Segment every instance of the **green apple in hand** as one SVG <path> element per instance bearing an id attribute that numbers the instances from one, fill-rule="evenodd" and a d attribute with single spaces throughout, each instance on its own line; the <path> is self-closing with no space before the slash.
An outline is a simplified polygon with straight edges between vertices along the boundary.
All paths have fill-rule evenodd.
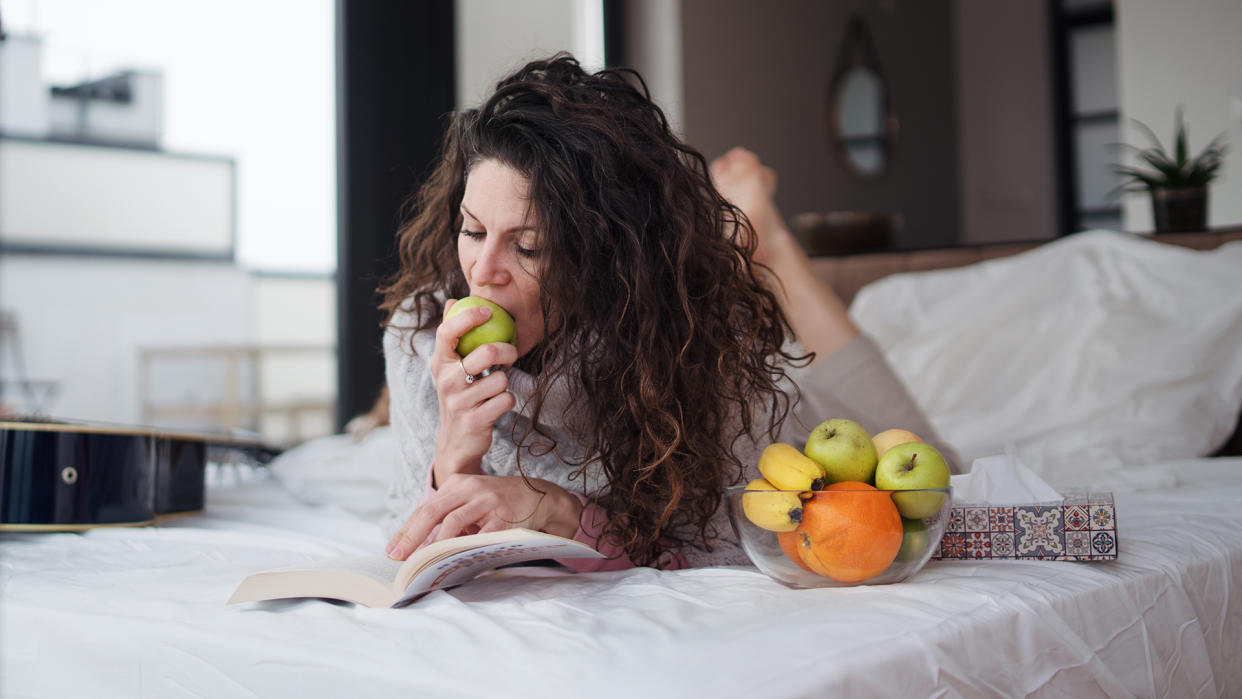
<path id="1" fill-rule="evenodd" d="M 832 418 L 821 423 L 809 434 L 804 450 L 805 455 L 823 466 L 827 473 L 827 482 L 857 481 L 869 484 L 873 482 L 877 465 L 876 451 L 872 439 L 866 430 L 856 422 L 843 418 Z"/>
<path id="2" fill-rule="evenodd" d="M 931 445 L 921 442 L 910 442 L 890 447 L 879 460 L 875 475 L 875 483 L 878 489 L 896 491 L 949 488 L 950 483 L 950 470 L 942 455 Z M 922 519 L 937 514 L 948 495 L 944 492 L 912 492 L 908 493 L 894 493 L 892 497 L 902 516 L 911 519 Z"/>
<path id="3" fill-rule="evenodd" d="M 447 313 L 446 319 L 468 309 L 483 306 L 489 307 L 492 311 L 491 317 L 483 323 L 469 330 L 459 338 L 456 351 L 463 358 L 483 344 L 494 342 L 505 342 L 516 345 L 517 341 L 516 325 L 512 317 L 504 308 L 493 302 L 478 296 L 466 296 L 456 302 Z"/>

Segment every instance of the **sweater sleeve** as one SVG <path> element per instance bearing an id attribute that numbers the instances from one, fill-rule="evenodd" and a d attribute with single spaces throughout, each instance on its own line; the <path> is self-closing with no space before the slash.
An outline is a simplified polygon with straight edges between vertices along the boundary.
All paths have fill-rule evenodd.
<path id="1" fill-rule="evenodd" d="M 578 530 L 573 538 L 577 541 L 588 544 L 607 557 L 602 559 L 563 559 L 558 562 L 578 572 L 587 572 L 621 570 L 636 567 L 622 548 L 602 539 L 603 528 L 607 521 L 607 516 L 605 510 L 579 493 L 571 491 L 579 499 L 583 507 Z M 666 561 L 660 565 L 660 569 L 673 570 L 689 567 L 686 560 L 680 552 L 670 552 L 666 557 Z"/>
<path id="2" fill-rule="evenodd" d="M 877 344 L 865 335 L 861 335 L 836 351 L 811 365 L 792 369 L 789 374 L 799 387 L 803 397 L 793 411 L 798 423 L 807 433 L 822 421 L 834 417 L 847 417 L 861 424 L 870 434 L 896 427 L 914 432 L 942 453 L 954 473 L 960 473 L 960 460 L 955 451 L 942 440 L 902 381 L 896 375 Z"/>

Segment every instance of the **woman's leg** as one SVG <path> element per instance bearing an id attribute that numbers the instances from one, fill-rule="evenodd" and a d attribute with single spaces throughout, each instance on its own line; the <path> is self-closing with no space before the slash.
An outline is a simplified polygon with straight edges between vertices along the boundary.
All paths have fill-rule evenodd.
<path id="1" fill-rule="evenodd" d="M 938 436 L 928 419 L 874 342 L 860 333 L 839 297 L 814 271 L 804 250 L 788 229 L 773 200 L 777 174 L 750 151 L 737 147 L 711 163 L 711 174 L 718 190 L 749 218 L 759 241 L 753 259 L 770 269 L 769 279 L 799 342 L 817 355 L 812 367 L 795 370 L 803 398 L 794 412 L 807 429 L 830 417 L 851 417 L 873 434 L 895 426 L 912 431 L 939 449 L 954 473 L 960 472 L 960 460 L 954 450 Z"/>
<path id="2" fill-rule="evenodd" d="M 805 252 L 789 230 L 775 204 L 773 197 L 777 184 L 775 171 L 763 165 L 755 154 L 742 148 L 735 148 L 711 163 L 711 174 L 718 191 L 745 213 L 755 231 L 758 242 L 753 261 L 767 266 L 772 289 L 776 294 L 797 338 L 806 349 L 815 352 L 819 361 L 859 336 L 859 330 L 848 315 L 846 306 L 831 288 L 815 273 Z"/>

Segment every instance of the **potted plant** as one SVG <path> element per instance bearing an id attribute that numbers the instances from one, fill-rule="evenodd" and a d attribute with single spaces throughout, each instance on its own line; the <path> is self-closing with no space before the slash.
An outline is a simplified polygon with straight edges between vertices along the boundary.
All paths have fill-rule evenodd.
<path id="1" fill-rule="evenodd" d="M 1186 126 L 1180 108 L 1176 112 L 1173 152 L 1167 151 L 1150 128 L 1137 119 L 1133 120 L 1146 134 L 1153 146 L 1141 148 L 1128 144 L 1120 144 L 1134 151 L 1139 161 L 1151 169 L 1123 165 L 1116 166 L 1116 172 L 1124 179 L 1117 189 L 1128 191 L 1148 191 L 1151 195 L 1156 233 L 1207 230 L 1208 186 L 1218 175 L 1228 148 L 1223 141 L 1225 134 L 1219 134 L 1200 152 L 1192 158 L 1189 154 Z"/>

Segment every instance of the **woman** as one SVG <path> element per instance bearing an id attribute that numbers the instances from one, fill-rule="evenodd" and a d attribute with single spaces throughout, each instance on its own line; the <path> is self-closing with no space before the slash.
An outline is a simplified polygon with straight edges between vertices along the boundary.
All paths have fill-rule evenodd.
<path id="1" fill-rule="evenodd" d="M 770 203 L 774 179 L 749 152 L 735 151 L 715 165 L 719 185 L 752 215 L 756 228 L 718 191 L 703 157 L 677 139 L 635 73 L 615 69 L 588 74 L 568 55 L 530 63 L 503 81 L 481 107 L 456 116 L 445 139 L 440 162 L 414 201 L 412 218 L 398 232 L 402 271 L 383 291 L 389 317 L 384 340 L 391 418 L 401 454 L 389 504 L 390 556 L 401 560 L 425 540 L 521 525 L 587 541 L 611 556 L 608 567 L 705 565 L 748 562 L 733 540 L 722 503 L 723 488 L 753 476 L 757 452 L 772 440 L 799 442 L 822 418 L 852 416 L 870 429 L 898 426 L 931 431 L 870 344 L 861 342 L 838 299 L 818 280 Z M 797 387 L 847 385 L 877 361 L 904 401 L 900 409 L 858 414 L 830 390 L 813 390 L 799 404 Z M 455 300 L 469 294 L 490 299 L 511 312 L 517 325 L 517 344 L 489 343 L 463 358 L 455 350 L 458 338 L 491 315 L 484 307 L 445 317 Z M 787 342 L 792 333 L 808 351 Z"/>

